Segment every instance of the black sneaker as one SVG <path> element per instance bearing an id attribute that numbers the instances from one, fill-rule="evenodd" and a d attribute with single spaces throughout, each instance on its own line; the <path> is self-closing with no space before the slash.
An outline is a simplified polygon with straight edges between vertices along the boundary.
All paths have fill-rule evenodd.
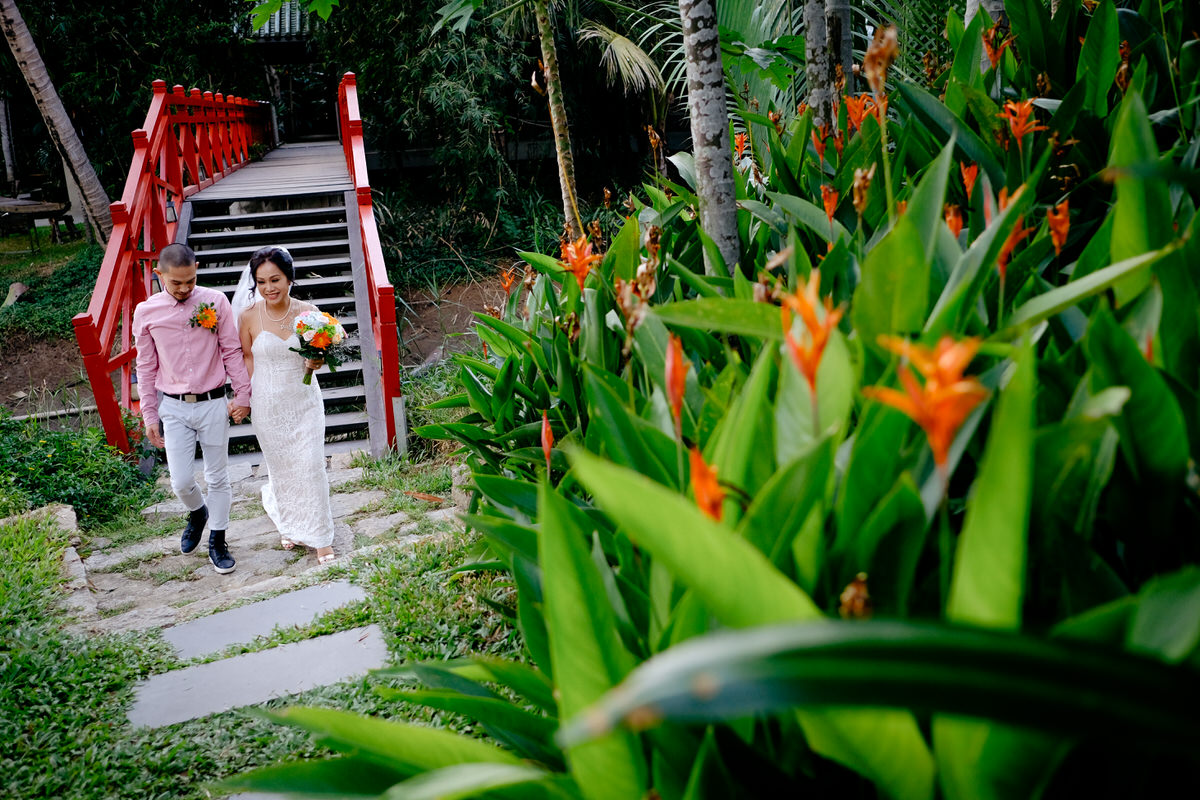
<path id="1" fill-rule="evenodd" d="M 181 537 L 180 551 L 184 554 L 189 554 L 195 550 L 199 542 L 208 519 L 208 514 L 206 506 L 202 506 L 197 510 L 190 512 L 188 523 Z"/>
<path id="2" fill-rule="evenodd" d="M 209 559 L 218 574 L 227 574 L 234 571 L 236 564 L 235 560 L 230 553 L 225 541 L 225 531 L 210 531 L 208 547 L 209 551 Z"/>

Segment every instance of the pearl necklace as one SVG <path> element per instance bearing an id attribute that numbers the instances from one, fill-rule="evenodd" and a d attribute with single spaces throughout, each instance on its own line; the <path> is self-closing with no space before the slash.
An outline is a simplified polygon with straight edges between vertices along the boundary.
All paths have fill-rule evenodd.
<path id="1" fill-rule="evenodd" d="M 292 308 L 292 300 L 289 298 L 288 304 L 282 316 L 278 318 L 272 317 L 266 309 L 267 304 L 264 300 L 263 307 L 263 311 L 268 320 L 277 323 L 284 321 L 286 319 Z"/>

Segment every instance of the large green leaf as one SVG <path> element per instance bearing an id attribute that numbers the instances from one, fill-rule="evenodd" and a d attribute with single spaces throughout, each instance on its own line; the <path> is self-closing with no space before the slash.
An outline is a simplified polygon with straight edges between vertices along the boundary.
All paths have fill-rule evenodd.
<path id="1" fill-rule="evenodd" d="M 827 484 L 833 473 L 833 445 L 831 440 L 823 439 L 779 470 L 755 496 L 751 505 L 739 526 L 739 533 L 778 566 L 783 556 L 816 505 L 824 499 Z"/>
<path id="2" fill-rule="evenodd" d="M 351 800 L 358 798 L 378 798 L 384 791 L 413 774 L 412 769 L 398 770 L 383 765 L 368 757 L 352 755 L 340 758 L 286 763 L 261 768 L 221 780 L 217 787 L 228 791 L 274 793 L 303 793 L 305 797 Z"/>
<path id="3" fill-rule="evenodd" d="M 294 707 L 278 712 L 268 712 L 267 716 L 277 722 L 308 731 L 318 743 L 341 752 L 370 759 L 391 769 L 409 775 L 465 762 L 520 763 L 516 756 L 493 745 L 444 730 L 374 718 L 337 710 L 305 707 Z"/>
<path id="4" fill-rule="evenodd" d="M 918 563 L 923 549 L 928 522 L 920 494 L 910 474 L 906 472 L 901 474 L 892 488 L 871 511 L 859 529 L 847 531 L 839 538 L 847 552 L 836 554 L 843 565 L 836 585 L 845 585 L 860 571 L 868 574 L 870 593 L 880 614 L 905 617 Z"/>
<path id="5" fill-rule="evenodd" d="M 558 695 L 559 717 L 565 719 L 578 713 L 618 682 L 630 669 L 634 661 L 618 637 L 616 619 L 606 600 L 604 586 L 585 542 L 590 531 L 577 528 L 569 503 L 543 483 L 539 486 L 539 507 L 541 527 L 538 556 L 543 576 L 544 610 Z M 567 755 L 571 773 L 588 800 L 619 800 L 643 795 L 646 779 L 644 759 L 635 737 L 625 732 L 569 748 Z"/>
<path id="6" fill-rule="evenodd" d="M 833 435 L 840 439 L 854 405 L 855 373 L 848 345 L 840 331 L 834 330 L 831 334 L 817 372 L 817 409 L 820 431 L 814 426 L 812 393 L 807 381 L 786 355 L 780 371 L 779 387 L 776 394 L 774 413 L 775 422 L 776 462 L 780 464 L 788 463 L 810 449 L 817 437 Z"/>
<path id="7" fill-rule="evenodd" d="M 1147 481 L 1147 486 L 1155 485 L 1170 494 L 1177 490 L 1185 477 L 1189 457 L 1187 431 L 1182 411 L 1162 376 L 1146 360 L 1135 342 L 1121 329 L 1109 312 L 1101 310 L 1094 315 L 1086 340 L 1086 347 L 1093 370 L 1092 389 L 1094 393 L 1110 386 L 1128 386 L 1132 393 L 1116 423 L 1126 451 L 1132 454 L 1133 466 Z"/>
<path id="8" fill-rule="evenodd" d="M 955 54 L 946 86 L 945 97 L 946 108 L 955 116 L 961 119 L 966 109 L 966 100 L 961 88 L 974 86 L 978 83 L 982 87 L 980 67 L 983 52 L 982 29 L 985 15 L 975 14 L 964 33 L 963 44 L 954 48 Z"/>
<path id="9" fill-rule="evenodd" d="M 1119 50 L 1120 34 L 1116 11 L 1112 0 L 1102 0 L 1092 14 L 1076 70 L 1076 80 L 1086 84 L 1085 107 L 1098 117 L 1103 118 L 1108 115 L 1108 95 L 1114 84 L 1114 80 L 1121 60 Z"/>
<path id="10" fill-rule="evenodd" d="M 802 707 L 839 706 L 890 706 L 993 719 L 1041 729 L 1152 747 L 1163 743 L 1185 748 L 1200 746 L 1200 690 L 1195 670 L 1089 645 L 979 629 L 896 621 L 830 622 L 823 624 L 802 623 L 714 633 L 685 642 L 648 660 L 584 715 L 569 721 L 560 734 L 561 742 L 582 742 L 617 725 L 660 720 L 703 722 Z M 882 751 L 895 743 L 876 739 L 870 745 Z"/>
<path id="11" fill-rule="evenodd" d="M 1131 650 L 1156 654 L 1170 662 L 1177 663 L 1194 654 L 1200 646 L 1200 569 L 1193 566 L 1171 575 L 1157 578 L 1146 585 L 1140 593 L 1137 608 L 1128 631 L 1127 645 Z"/>
<path id="12" fill-rule="evenodd" d="M 1174 251 L 1174 247 L 1170 246 L 1164 249 L 1141 254 L 1091 273 L 1084 277 L 1048 291 L 1025 302 L 1015 310 L 1011 318 L 1007 319 L 1005 329 L 997 334 L 995 338 L 1014 338 L 1023 328 L 1032 326 L 1058 314 L 1087 298 L 1098 294 L 1114 286 L 1118 283 L 1144 271 L 1165 255 Z"/>
<path id="13" fill-rule="evenodd" d="M 1030 337 L 1025 338 L 1016 356 L 1015 371 L 998 402 L 979 473 L 969 500 L 966 518 L 959 538 L 946 614 L 949 620 L 1007 630 L 1019 630 L 1027 559 L 1027 541 L 1033 467 L 1035 360 Z M 987 796 L 995 771 L 990 764 L 1007 762 L 1017 753 L 1001 743 L 1019 741 L 1019 737 L 980 722 L 937 716 L 934 721 L 934 746 L 942 788 L 952 800 Z M 988 769 L 980 768 L 988 751 Z"/>
<path id="14" fill-rule="evenodd" d="M 460 764 L 421 774 L 392 787 L 384 796 L 384 800 L 465 800 L 469 798 L 488 797 L 493 791 L 498 796 L 513 796 L 511 792 L 501 794 L 502 790 L 520 787 L 521 796 L 527 798 L 576 798 L 582 796 L 564 775 L 556 775 L 533 765 L 483 764 Z"/>
<path id="15" fill-rule="evenodd" d="M 1019 628 L 1025 576 L 1027 537 L 1033 468 L 1035 358 L 1028 336 L 1016 356 L 1015 372 L 1000 395 L 979 473 L 968 501 L 966 517 L 955 557 L 953 577 L 946 612 L 949 619 L 970 624 L 1014 630 Z"/>
<path id="16" fill-rule="evenodd" d="M 1159 151 L 1140 95 L 1130 90 L 1122 104 L 1113 135 L 1109 165 L 1116 170 L 1116 195 L 1111 250 L 1113 262 L 1119 262 L 1161 248 L 1172 239 L 1172 217 L 1169 193 L 1165 181 L 1128 174 L 1121 169 L 1157 159 Z M 1136 297 L 1150 284 L 1150 274 L 1141 272 L 1124 279 L 1114 287 L 1118 305 L 1123 305 Z"/>
<path id="17" fill-rule="evenodd" d="M 930 268 L 918 229 L 905 214 L 884 239 L 871 249 L 862 266 L 862 279 L 855 293 L 851 313 L 852 322 L 862 341 L 870 347 L 878 347 L 877 338 L 883 334 L 910 334 L 920 330 L 926 320 Z"/>
<path id="18" fill-rule="evenodd" d="M 667 304 L 655 307 L 652 313 L 666 324 L 687 327 L 711 332 L 753 336 L 768 340 L 781 340 L 783 335 L 779 307 L 765 303 L 723 298 L 702 298 L 694 300 Z"/>
<path id="19" fill-rule="evenodd" d="M 914 83 L 903 82 L 898 84 L 898 89 L 906 104 L 914 113 L 916 118 L 933 132 L 940 142 L 944 144 L 955 138 L 959 160 L 975 161 L 997 187 L 1004 184 L 1005 172 L 987 145 L 937 98 Z"/>
<path id="20" fill-rule="evenodd" d="M 945 226 L 943 209 L 947 186 L 953 162 L 954 139 L 952 136 L 938 157 L 926 171 L 909 201 L 908 208 L 903 218 L 909 220 L 913 223 L 918 240 L 924 243 L 924 255 L 926 263 L 932 259 L 940 229 Z"/>
<path id="21" fill-rule="evenodd" d="M 774 445 L 774 423 L 770 398 L 772 386 L 776 382 L 778 369 L 777 354 L 765 348 L 757 360 L 745 386 L 710 439 L 707 453 L 722 482 L 738 489 L 746 496 L 754 497 L 773 472 L 775 462 Z M 731 496 L 725 507 L 725 512 L 732 520 L 741 516 L 736 497 Z"/>
<path id="22" fill-rule="evenodd" d="M 600 506 L 613 517 L 634 540 L 702 598 L 709 611 L 726 626 L 741 627 L 791 620 L 825 620 L 823 615 L 807 594 L 773 567 L 759 550 L 740 537 L 730 536 L 728 528 L 709 519 L 689 500 L 639 475 L 578 450 L 571 455 L 578 480 L 592 492 Z M 800 721 L 811 746 L 821 754 L 852 767 L 876 782 L 886 794 L 902 798 L 930 798 L 933 779 L 932 759 L 912 716 L 896 712 L 822 712 L 802 714 Z"/>
<path id="23" fill-rule="evenodd" d="M 767 196 L 791 215 L 802 226 L 810 230 L 824 241 L 832 243 L 840 239 L 851 240 L 852 236 L 842 224 L 835 219 L 831 222 L 824 210 L 802 197 L 768 191 Z"/>

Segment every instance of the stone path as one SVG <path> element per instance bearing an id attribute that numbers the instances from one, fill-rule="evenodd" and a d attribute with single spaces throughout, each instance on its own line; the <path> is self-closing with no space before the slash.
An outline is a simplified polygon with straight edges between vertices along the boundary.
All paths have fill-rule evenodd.
<path id="1" fill-rule="evenodd" d="M 331 496 L 335 525 L 334 549 L 340 556 L 332 565 L 317 565 L 314 553 L 301 547 L 288 552 L 281 547 L 277 531 L 261 509 L 260 491 L 267 477 L 246 464 L 231 467 L 235 496 L 227 539 L 238 564 L 234 574 L 217 575 L 208 560 L 205 538 L 195 552 L 183 556 L 178 550 L 184 510 L 174 499 L 144 510 L 147 521 L 172 520 L 170 534 L 122 547 L 111 547 L 103 540 L 92 541 L 94 549 L 82 560 L 72 546 L 63 557 L 69 577 L 67 602 L 80 628 L 94 632 L 159 629 L 181 660 L 209 658 L 282 630 L 309 624 L 327 612 L 367 598 L 363 589 L 343 580 L 326 579 L 328 571 L 381 547 L 406 547 L 436 528 L 406 513 L 385 513 L 379 508 L 384 492 L 347 486 L 361 477 L 362 468 L 350 468 L 353 452 L 331 455 L 328 476 L 335 493 Z M 387 653 L 382 630 L 372 625 L 171 670 L 139 683 L 127 718 L 135 726 L 165 726 L 355 678 L 386 664 Z M 432 522 L 455 522 L 457 509 L 450 507 L 419 515 Z"/>

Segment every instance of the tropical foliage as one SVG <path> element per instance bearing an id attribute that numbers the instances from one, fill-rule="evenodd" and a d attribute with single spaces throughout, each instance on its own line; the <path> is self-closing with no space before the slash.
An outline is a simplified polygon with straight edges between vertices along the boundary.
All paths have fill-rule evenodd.
<path id="1" fill-rule="evenodd" d="M 811 790 L 906 798 L 1134 795 L 1185 783 L 1194 792 L 1200 653 L 1200 368 L 1198 193 L 1200 62 L 1194 8 L 1060 3 L 1054 16 L 1037 0 L 1009 0 L 1010 37 L 979 13 L 968 26 L 952 11 L 946 25 L 955 56 L 932 85 L 886 81 L 899 43 L 882 25 L 861 66 L 869 90 L 840 100 L 836 124 L 814 131 L 810 113 L 743 96 L 734 144 L 742 260 L 729 278 L 706 276 L 688 156 L 672 157 L 683 181 L 648 184 L 620 229 L 563 242 L 557 257 L 528 251 L 526 273 L 505 275 L 506 307 L 478 321 L 485 357 L 456 356 L 462 392 L 444 403 L 467 415 L 417 432 L 459 442 L 472 468 L 477 499 L 467 520 L 489 543 L 475 569 L 504 569 L 516 596 L 492 598 L 520 627 L 526 657 L 412 664 L 384 673 L 388 697 L 476 719 L 490 742 L 320 709 L 293 709 L 276 715 L 344 756 L 250 773 L 231 785 L 271 791 L 326 791 L 349 797 L 757 797 Z"/>

